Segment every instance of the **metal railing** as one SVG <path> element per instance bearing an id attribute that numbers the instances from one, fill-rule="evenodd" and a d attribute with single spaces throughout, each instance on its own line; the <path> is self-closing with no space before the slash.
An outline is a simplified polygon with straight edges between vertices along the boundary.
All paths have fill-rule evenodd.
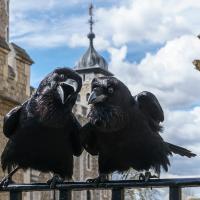
<path id="1" fill-rule="evenodd" d="M 111 181 L 98 183 L 76 182 L 68 182 L 61 184 L 56 185 L 56 190 L 59 190 L 59 200 L 71 200 L 71 191 L 92 190 L 97 190 L 101 189 L 106 190 L 112 190 L 112 200 L 124 200 L 124 190 L 132 188 L 158 188 L 169 187 L 169 200 L 181 200 L 181 189 L 187 187 L 200 187 L 200 178 L 181 178 L 179 179 L 153 179 L 146 182 L 142 181 L 133 180 L 119 181 Z M 0 188 L 0 192 L 10 192 L 10 200 L 22 200 L 22 192 L 46 191 L 51 190 L 48 184 L 44 183 L 34 183 L 32 184 L 12 184 L 5 188 Z"/>

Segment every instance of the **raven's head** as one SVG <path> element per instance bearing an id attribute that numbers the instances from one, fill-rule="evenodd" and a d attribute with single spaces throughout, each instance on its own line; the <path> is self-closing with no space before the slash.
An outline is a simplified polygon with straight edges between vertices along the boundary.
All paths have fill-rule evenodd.
<path id="1" fill-rule="evenodd" d="M 90 122 L 102 130 L 107 131 L 112 131 L 117 130 L 125 126 L 125 122 L 127 119 L 127 114 L 130 107 L 130 105 L 132 98 L 130 91 L 128 89 L 121 81 L 114 77 L 102 77 L 98 78 L 94 78 L 91 84 L 92 88 L 92 91 L 90 96 L 88 100 L 88 104 L 92 104 L 91 110 L 90 111 L 88 115 Z"/>
<path id="2" fill-rule="evenodd" d="M 51 73 L 46 76 L 41 82 L 36 92 L 35 97 L 37 105 L 37 109 L 41 116 L 46 119 L 46 118 L 52 116 L 56 112 L 56 116 L 60 115 L 64 112 L 71 112 L 72 108 L 75 103 L 77 96 L 77 95 L 80 90 L 82 86 L 82 80 L 80 76 L 73 70 L 68 68 L 57 68 Z"/>

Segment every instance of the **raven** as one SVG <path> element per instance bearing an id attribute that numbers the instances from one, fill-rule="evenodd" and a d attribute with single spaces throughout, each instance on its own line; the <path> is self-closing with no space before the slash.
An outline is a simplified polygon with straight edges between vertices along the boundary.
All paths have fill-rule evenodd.
<path id="1" fill-rule="evenodd" d="M 72 107 L 74 106 L 78 93 L 82 86 L 82 79 L 76 72 L 68 68 L 58 68 L 46 76 L 41 82 L 35 94 L 21 105 L 14 108 L 7 114 L 5 115 L 4 120 L 3 132 L 9 139 L 3 152 L 1 158 L 2 169 L 5 171 L 17 166 L 17 168 L 1 181 L 1 186 L 8 184 L 12 176 L 19 168 L 26 169 L 30 168 L 44 172 L 53 172 L 55 177 L 48 183 L 53 183 L 57 180 L 60 180 L 66 178 L 70 179 L 72 177 L 73 169 L 73 155 L 78 156 L 82 153 L 83 148 L 81 144 L 79 131 L 81 127 L 79 123 L 72 112 Z"/>
<path id="2" fill-rule="evenodd" d="M 140 175 L 140 179 L 147 180 L 152 177 L 153 177 L 149 171 L 149 169 L 153 169 L 159 175 L 162 167 L 166 172 L 170 164 L 168 156 L 172 156 L 172 153 L 181 155 L 182 156 L 192 157 L 197 155 L 184 148 L 165 142 L 159 134 L 162 130 L 162 127 L 160 123 L 164 121 L 164 113 L 156 97 L 151 93 L 146 91 L 142 92 L 135 96 L 132 96 L 129 90 L 121 81 L 114 77 L 101 77 L 99 78 L 94 78 L 91 84 L 92 92 L 88 100 L 88 104 L 92 104 L 88 116 L 89 122 L 81 129 L 81 139 L 84 147 L 91 155 L 98 155 L 99 171 L 99 177 L 89 181 L 100 181 L 106 179 L 107 175 L 115 171 L 122 172 L 132 168 L 138 171 L 144 170 L 147 173 Z"/>

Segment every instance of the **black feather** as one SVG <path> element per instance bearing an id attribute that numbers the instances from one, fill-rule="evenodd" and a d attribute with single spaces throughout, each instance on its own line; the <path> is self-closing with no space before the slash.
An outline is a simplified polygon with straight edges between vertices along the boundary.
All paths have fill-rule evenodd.
<path id="1" fill-rule="evenodd" d="M 72 108 L 76 101 L 77 95 L 80 90 L 82 82 L 80 76 L 72 70 L 67 68 L 61 68 L 55 70 L 42 80 L 35 94 L 21 106 L 15 108 L 5 116 L 4 125 L 4 133 L 9 139 L 3 152 L 1 158 L 2 168 L 5 170 L 11 167 L 18 166 L 24 169 L 30 168 L 44 172 L 51 172 L 59 174 L 62 178 L 71 178 L 73 169 L 73 155 L 79 156 L 83 150 L 80 141 L 80 133 L 79 135 L 80 125 L 72 113 Z M 73 90 L 73 84 L 67 84 L 68 79 L 76 85 L 77 83 L 77 89 Z M 58 92 L 63 91 L 63 95 Z"/>
<path id="2" fill-rule="evenodd" d="M 162 167 L 166 172 L 170 164 L 169 157 L 173 153 L 189 157 L 196 156 L 188 150 L 165 142 L 162 138 L 159 133 L 162 129 L 161 123 L 164 119 L 164 113 L 156 97 L 151 92 L 143 92 L 133 97 L 127 87 L 119 80 L 113 77 L 100 77 L 102 78 L 97 78 L 92 81 L 92 93 L 89 99 L 89 101 L 92 105 L 88 115 L 89 123 L 82 128 L 81 135 L 83 145 L 87 151 L 93 155 L 99 155 L 99 170 L 100 174 L 106 174 L 115 171 L 125 171 L 132 167 L 137 170 L 146 170 L 153 169 L 158 173 L 160 173 Z"/>
<path id="3" fill-rule="evenodd" d="M 197 155 L 193 153 L 189 150 L 179 146 L 172 144 L 166 142 L 166 145 L 168 145 L 171 152 L 173 152 L 175 154 L 182 155 L 180 156 L 185 156 L 190 158 L 195 156 Z"/>

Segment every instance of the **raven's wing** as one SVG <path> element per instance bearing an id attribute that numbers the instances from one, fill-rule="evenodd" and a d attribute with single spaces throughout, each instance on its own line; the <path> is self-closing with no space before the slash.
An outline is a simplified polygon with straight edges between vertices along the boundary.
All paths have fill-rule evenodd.
<path id="1" fill-rule="evenodd" d="M 154 121 L 159 122 L 163 122 L 164 120 L 164 113 L 160 104 L 158 100 L 155 96 L 155 95 L 149 92 L 145 91 L 142 92 L 135 96 L 135 99 L 138 104 L 140 109 L 146 114 L 150 116 Z"/>
<path id="2" fill-rule="evenodd" d="M 92 155 L 98 155 L 98 148 L 96 135 L 96 131 L 95 131 L 93 126 L 89 123 L 88 123 L 82 127 L 81 130 L 81 140 L 82 144 L 86 151 Z"/>
<path id="3" fill-rule="evenodd" d="M 14 108 L 5 115 L 4 118 L 3 131 L 5 136 L 9 138 L 12 134 L 13 135 L 18 125 L 20 117 L 21 109 L 22 111 L 22 106 L 18 106 Z"/>
<path id="4" fill-rule="evenodd" d="M 81 143 L 80 134 L 81 126 L 75 117 L 74 116 L 72 120 L 73 130 L 71 133 L 71 142 L 73 151 L 73 155 L 78 156 L 80 156 L 83 150 L 82 144 Z"/>
<path id="5" fill-rule="evenodd" d="M 149 120 L 150 126 L 156 131 L 157 131 L 161 130 L 161 126 L 159 124 L 164 121 L 164 113 L 160 104 L 156 97 L 152 93 L 145 91 L 143 91 L 134 97 L 137 104 L 139 108 Z"/>

